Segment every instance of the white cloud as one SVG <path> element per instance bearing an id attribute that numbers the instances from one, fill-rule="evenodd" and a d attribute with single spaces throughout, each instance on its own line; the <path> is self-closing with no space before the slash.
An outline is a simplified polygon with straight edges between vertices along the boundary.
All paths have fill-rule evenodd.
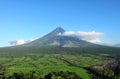
<path id="1" fill-rule="evenodd" d="M 110 42 L 103 42 L 99 44 L 101 45 L 112 46 L 114 46 L 114 44 Z"/>
<path id="2" fill-rule="evenodd" d="M 10 45 L 15 46 L 16 45 L 20 45 L 31 42 L 32 41 L 34 40 L 26 40 L 20 39 L 18 40 L 10 41 L 10 43 L 9 41 Z"/>
<path id="3" fill-rule="evenodd" d="M 100 43 L 101 41 L 99 38 L 99 37 L 104 35 L 104 33 L 92 31 L 90 32 L 83 32 L 79 31 L 77 32 L 71 31 L 67 31 L 69 32 L 65 32 L 62 34 L 60 35 L 69 36 L 78 37 L 78 38 L 89 42 L 96 43 Z"/>

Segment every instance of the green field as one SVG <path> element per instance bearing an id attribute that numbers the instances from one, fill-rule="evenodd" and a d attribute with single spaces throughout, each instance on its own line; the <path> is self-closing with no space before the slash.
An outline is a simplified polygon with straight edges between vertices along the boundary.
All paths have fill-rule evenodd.
<path id="1" fill-rule="evenodd" d="M 91 76 L 89 72 L 88 74 L 88 71 L 83 67 L 88 67 L 93 66 L 98 64 L 102 64 L 111 62 L 112 60 L 113 59 L 109 58 L 103 60 L 103 54 L 101 58 L 101 55 L 96 55 L 84 54 L 80 55 L 79 53 L 79 55 L 57 54 L 39 54 L 32 53 L 28 54 L 19 56 L 11 56 L 13 55 L 7 56 L 1 56 L 0 59 L 0 67 L 1 73 L 5 72 L 4 73 L 5 76 L 9 76 L 13 74 L 15 72 L 21 73 L 19 72 L 29 73 L 31 71 L 35 71 L 38 78 L 39 77 L 43 77 L 49 73 L 52 72 L 67 71 L 74 72 L 78 75 L 83 79 L 91 79 Z"/>

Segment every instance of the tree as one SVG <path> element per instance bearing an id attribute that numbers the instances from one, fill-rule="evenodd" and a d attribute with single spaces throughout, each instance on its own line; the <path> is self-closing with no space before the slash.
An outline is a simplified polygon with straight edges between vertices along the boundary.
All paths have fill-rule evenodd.
<path id="1" fill-rule="evenodd" d="M 61 71 L 59 72 L 51 72 L 45 76 L 45 79 L 83 79 L 79 77 L 76 73 L 67 71 Z"/>

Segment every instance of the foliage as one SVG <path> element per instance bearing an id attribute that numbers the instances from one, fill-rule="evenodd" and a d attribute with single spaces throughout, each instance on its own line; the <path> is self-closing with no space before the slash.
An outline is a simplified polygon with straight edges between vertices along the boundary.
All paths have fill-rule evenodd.
<path id="1" fill-rule="evenodd" d="M 20 54 L 14 53 L 9 54 L 11 55 L 5 54 L 1 55 L 0 60 L 0 77 L 1 79 L 8 78 L 12 79 L 16 78 L 29 79 L 30 77 L 34 77 L 35 79 L 40 78 L 44 78 L 48 74 L 54 74 L 51 72 L 60 73 L 60 71 L 70 71 L 66 73 L 70 74 L 68 73 L 71 72 L 75 73 L 82 79 L 95 79 L 100 78 L 105 79 L 103 78 L 110 79 L 119 79 L 120 75 L 120 66 L 119 62 L 116 61 L 120 59 L 119 58 L 115 59 L 116 58 L 109 54 L 94 54 L 96 55 L 84 53 L 78 54 L 74 54 L 68 53 L 70 54 L 64 53 L 54 53 L 49 54 L 37 53 L 18 53 Z M 52 79 L 53 78 L 59 79 L 64 78 L 59 76 L 53 75 L 52 75 Z M 33 74 L 32 70 L 33 72 L 34 70 L 34 75 L 30 76 L 30 74 Z"/>
<path id="2" fill-rule="evenodd" d="M 66 71 L 62 71 L 58 72 L 52 72 L 46 75 L 45 74 L 45 79 L 83 79 L 79 77 L 76 73 L 67 71 L 65 72 Z"/>

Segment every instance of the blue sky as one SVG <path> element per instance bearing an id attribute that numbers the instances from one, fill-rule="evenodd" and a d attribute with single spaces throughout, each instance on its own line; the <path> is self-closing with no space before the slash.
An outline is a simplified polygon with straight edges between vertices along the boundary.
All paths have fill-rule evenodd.
<path id="1" fill-rule="evenodd" d="M 8 46 L 10 41 L 22 39 L 26 40 L 39 38 L 50 32 L 57 27 L 60 26 L 66 30 L 69 31 L 82 31 L 87 32 L 94 31 L 104 33 L 104 36 L 99 39 L 103 42 L 104 42 L 116 44 L 116 43 L 120 43 L 120 35 L 119 37 L 120 31 L 120 0 L 0 0 L 0 47 L 7 46 Z"/>

